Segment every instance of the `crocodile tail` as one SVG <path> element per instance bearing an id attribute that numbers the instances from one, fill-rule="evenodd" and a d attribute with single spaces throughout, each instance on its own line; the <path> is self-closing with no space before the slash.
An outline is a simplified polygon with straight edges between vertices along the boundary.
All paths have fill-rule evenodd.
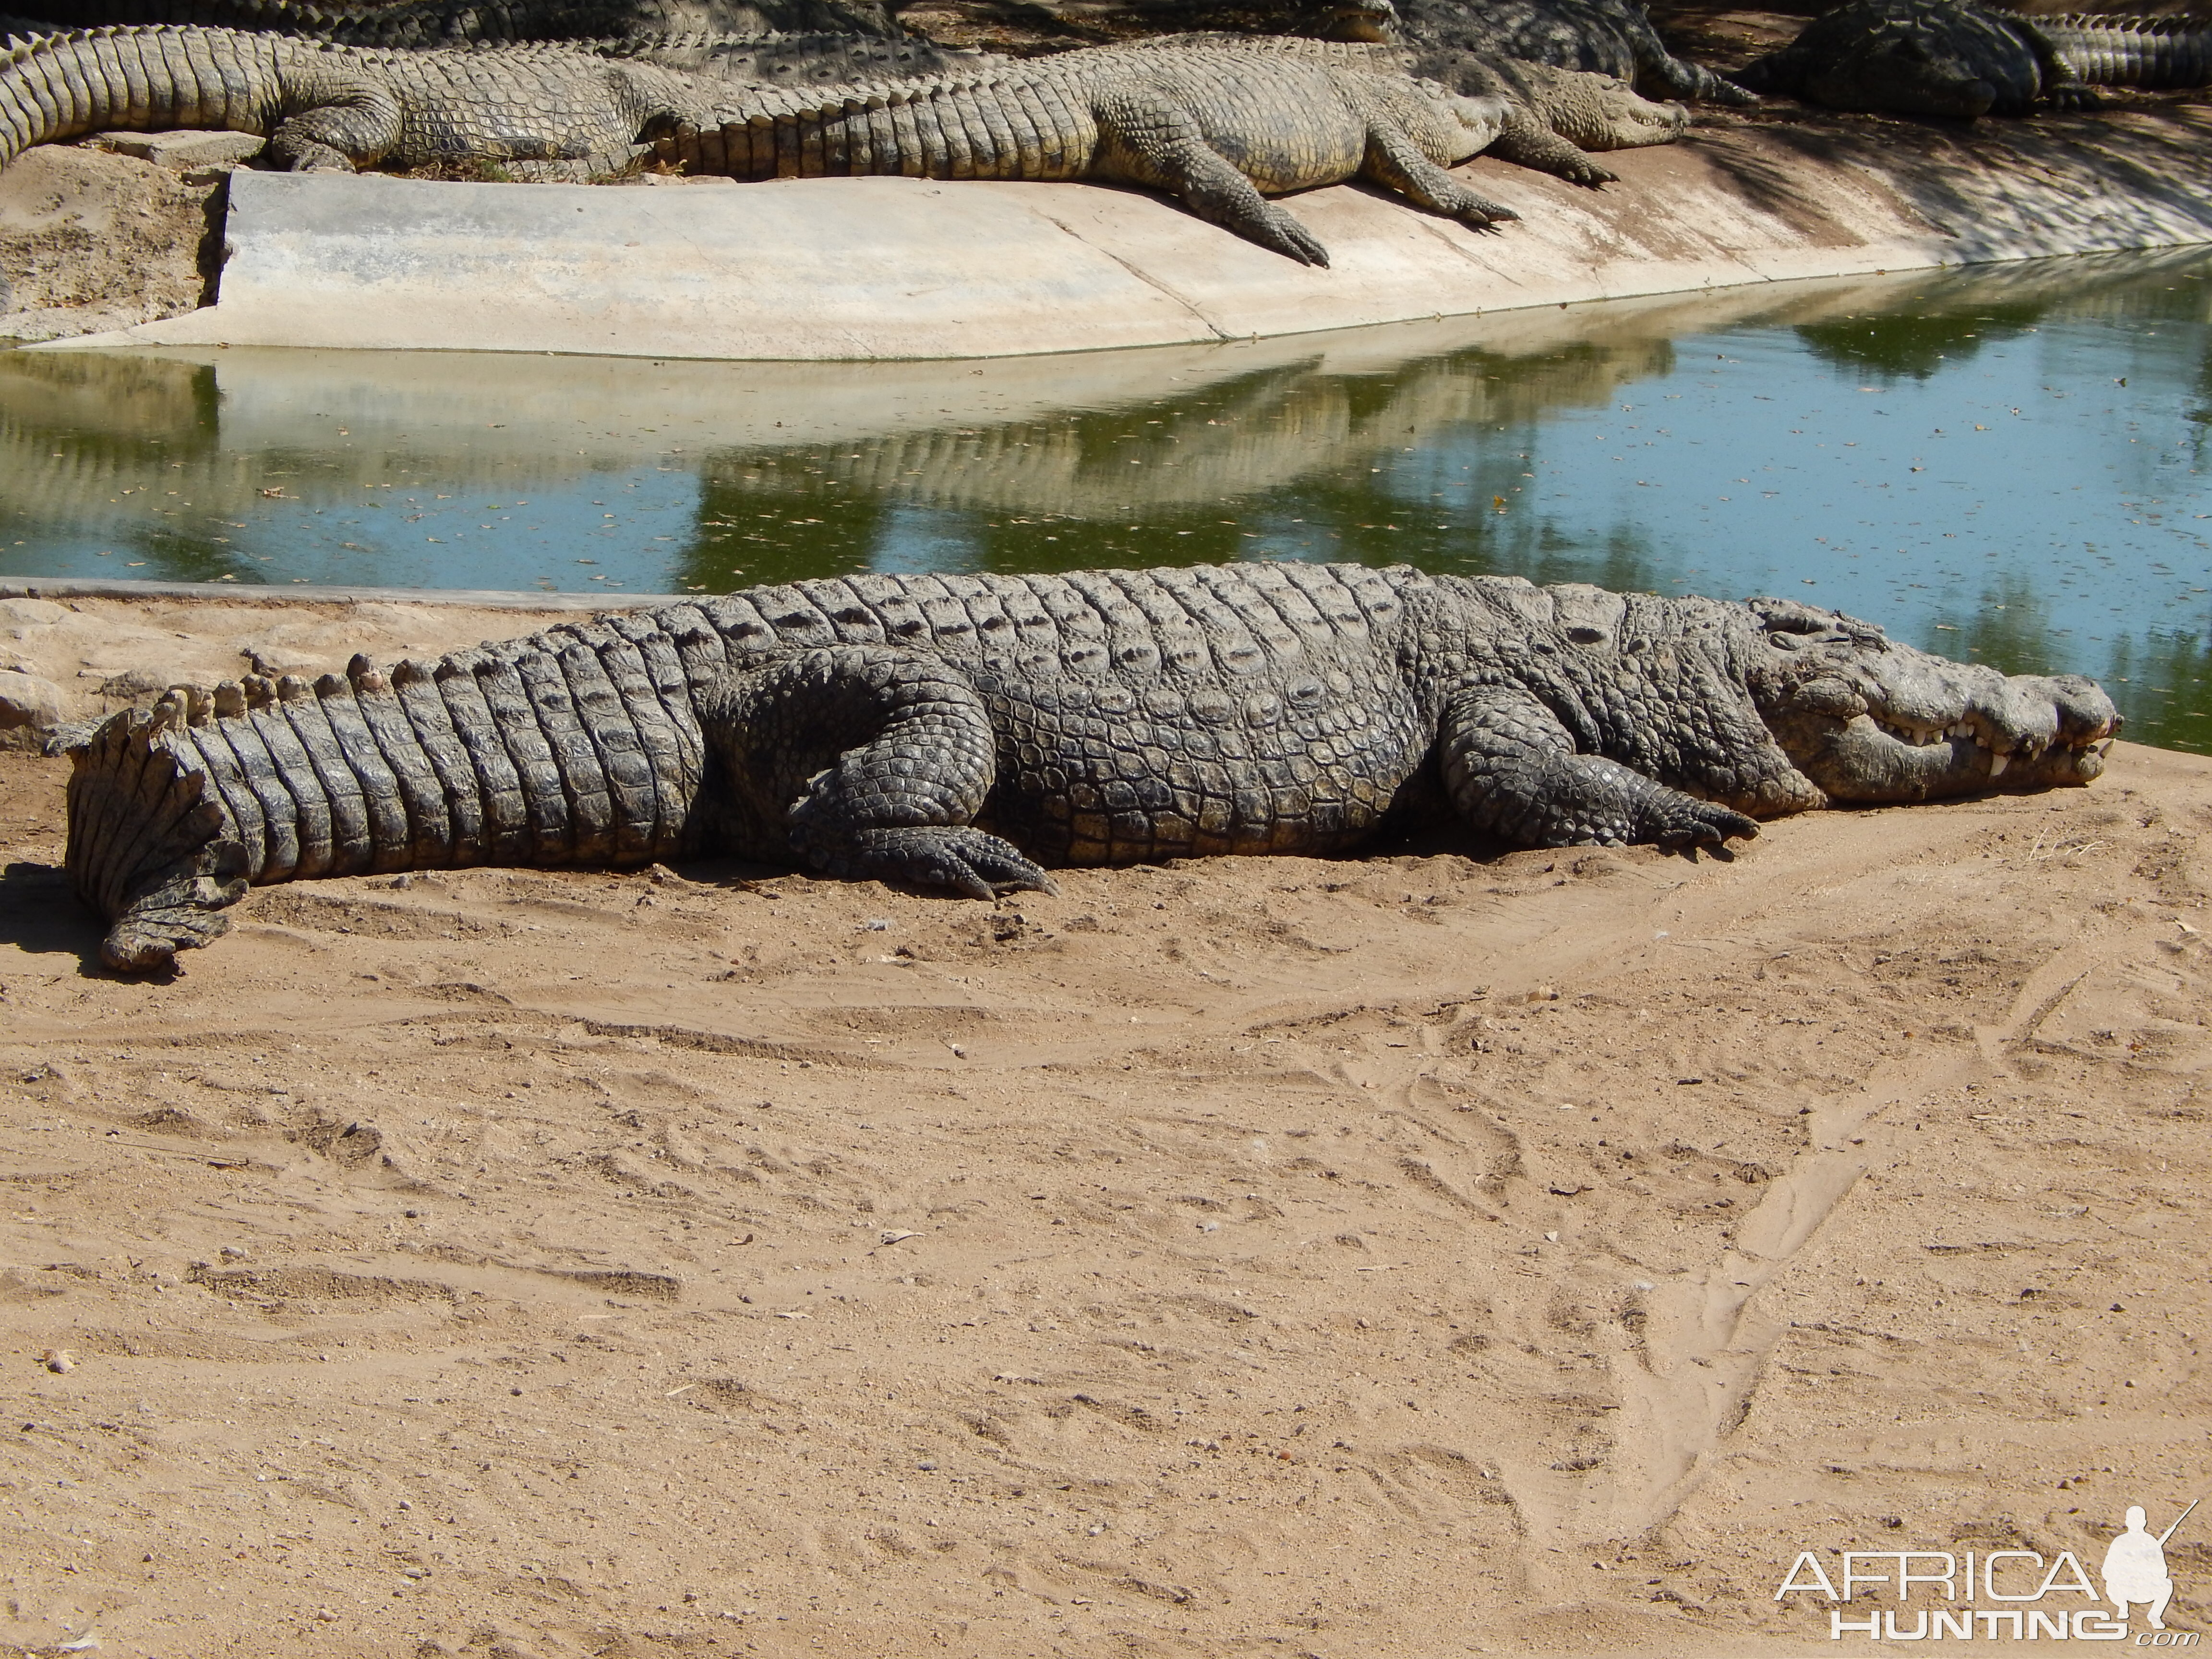
<path id="1" fill-rule="evenodd" d="M 179 950 L 204 945 L 228 930 L 223 910 L 245 895 L 246 855 L 188 732 L 186 699 L 173 692 L 149 711 L 128 710 L 103 722 L 74 753 L 75 768 L 68 788 L 67 870 L 77 896 L 110 925 L 100 953 L 106 965 L 127 972 L 166 967 Z"/>
<path id="2" fill-rule="evenodd" d="M 79 748 L 70 793 L 69 868 L 76 892 L 112 926 L 103 957 L 118 969 L 146 969 L 224 932 L 221 912 L 252 882 L 480 865 L 629 865 L 678 856 L 686 850 L 704 752 L 689 687 L 720 669 L 720 641 L 712 641 L 713 663 L 687 665 L 704 647 L 631 618 L 614 618 L 385 670 L 357 655 L 343 675 L 229 682 L 210 693 L 173 693 L 151 710 L 114 716 Z"/>
<path id="3" fill-rule="evenodd" d="M 32 146 L 105 130 L 149 131 L 193 128 L 262 132 L 261 113 L 276 105 L 270 72 L 276 46 L 265 37 L 217 29 L 117 26 L 46 36 L 0 52 L 0 167 Z"/>
<path id="4" fill-rule="evenodd" d="M 2139 17 L 2122 15 L 2071 15 L 2036 21 L 2068 69 L 2080 80 L 2095 85 L 2165 88 L 2200 87 L 2212 82 L 2212 33 L 2201 19 L 2185 16 Z"/>

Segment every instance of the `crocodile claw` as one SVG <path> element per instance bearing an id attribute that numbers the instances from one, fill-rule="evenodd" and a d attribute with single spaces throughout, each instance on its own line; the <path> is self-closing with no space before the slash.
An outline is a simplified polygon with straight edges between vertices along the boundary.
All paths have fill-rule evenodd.
<path id="1" fill-rule="evenodd" d="M 857 865 L 878 878 L 954 890 L 973 898 L 993 901 L 1004 890 L 1057 891 L 1048 873 L 1006 841 L 984 831 L 966 826 L 927 826 L 864 830 L 856 835 Z"/>
<path id="2" fill-rule="evenodd" d="M 1742 814 L 1712 802 L 1683 797 L 1666 801 L 1648 827 L 1650 841 L 1663 850 L 1676 851 L 1703 846 L 1720 847 L 1731 838 L 1751 839 L 1759 833 L 1756 822 Z"/>
<path id="3" fill-rule="evenodd" d="M 1270 203 L 1256 222 L 1241 228 L 1255 242 L 1307 265 L 1328 268 L 1331 261 L 1326 246 L 1291 213 Z"/>

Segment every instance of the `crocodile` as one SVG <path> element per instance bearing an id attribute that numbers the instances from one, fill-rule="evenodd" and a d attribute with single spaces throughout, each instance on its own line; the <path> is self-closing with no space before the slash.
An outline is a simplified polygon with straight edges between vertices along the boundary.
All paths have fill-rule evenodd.
<path id="1" fill-rule="evenodd" d="M 656 119 L 643 131 L 664 163 L 744 179 L 872 174 L 1035 180 L 1087 179 L 1139 185 L 1171 193 L 1196 215 L 1298 262 L 1326 266 L 1327 249 L 1288 212 L 1262 198 L 1361 178 L 1393 189 L 1419 206 L 1482 228 L 1518 215 L 1478 195 L 1444 169 L 1480 152 L 1497 137 L 1507 108 L 1497 99 L 1470 99 L 1395 70 L 1296 54 L 1262 54 L 1199 46 L 1168 52 L 1135 46 L 1097 47 L 962 74 L 836 88 L 746 88 L 709 117 Z"/>
<path id="2" fill-rule="evenodd" d="M 1747 87 L 1845 111 L 1968 119 L 1984 114 L 2025 115 L 2040 106 L 2060 109 L 2095 107 L 2094 84 L 2154 88 L 2196 87 L 2212 82 L 2212 34 L 2200 20 L 2082 15 L 2038 19 L 1964 0 L 1855 0 L 1810 23 L 1790 45 L 1753 62 L 1740 77 Z"/>
<path id="3" fill-rule="evenodd" d="M 1591 186 L 1616 178 L 1587 153 L 1674 142 L 1686 130 L 1689 117 L 1680 105 L 1646 100 L 1618 78 L 1507 58 L 1485 59 L 1461 51 L 1334 40 L 1326 34 L 1277 36 L 1206 32 L 1151 37 L 1122 44 L 1127 47 L 1174 51 L 1194 48 L 1297 55 L 1370 72 L 1402 73 L 1438 82 L 1462 95 L 1498 99 L 1505 106 L 1502 126 L 1486 154 Z M 1010 64 L 1008 58 L 917 40 L 819 33 L 759 37 L 702 34 L 617 39 L 579 44 L 604 55 L 643 60 L 703 76 L 751 84 L 819 83 L 975 70 Z M 1347 17 L 1395 17 L 1386 0 L 1376 5 L 1330 6 L 1312 27 L 1332 29 Z"/>
<path id="4" fill-rule="evenodd" d="M 1451 83 L 1455 64 L 1465 58 L 1496 65 L 1512 60 L 1611 76 L 1659 97 L 1741 106 L 1757 101 L 1753 92 L 1701 65 L 1676 58 L 1667 49 L 1638 0 L 1362 0 L 1340 7 L 1333 22 L 1312 31 L 1335 39 L 1357 41 L 1396 41 L 1414 50 L 1417 72 Z"/>
<path id="5" fill-rule="evenodd" d="M 1618 178 L 1587 153 L 1670 143 L 1687 130 L 1688 112 L 1680 103 L 1654 103 L 1618 77 L 1502 57 L 1484 57 L 1456 49 L 1288 36 L 1254 36 L 1211 33 L 1158 37 L 1132 45 L 1145 49 L 1182 50 L 1196 46 L 1260 54 L 1314 58 L 1381 71 L 1395 70 L 1437 82 L 1462 95 L 1497 99 L 1506 109 L 1498 134 L 1483 154 L 1595 188 Z"/>
<path id="6" fill-rule="evenodd" d="M 1286 58 L 1259 64 L 1245 54 L 1099 48 L 966 74 L 833 87 L 740 87 L 547 44 L 463 52 L 379 52 L 233 30 L 114 27 L 40 40 L 0 54 L 0 166 L 31 144 L 97 131 L 202 126 L 268 134 L 270 159 L 292 170 L 345 170 L 380 163 L 575 158 L 608 166 L 641 137 L 684 169 L 750 179 L 890 173 L 941 179 L 1097 179 L 1142 185 L 1176 194 L 1192 212 L 1296 260 L 1326 265 L 1327 250 L 1269 194 L 1363 178 L 1395 188 L 1419 205 L 1481 226 L 1518 216 L 1477 195 L 1444 170 L 1496 137 L 1504 106 L 1393 74 Z"/>
<path id="7" fill-rule="evenodd" d="M 0 167 L 32 145 L 99 131 L 203 128 L 268 135 L 267 157 L 286 169 L 347 171 L 382 161 L 408 167 L 453 160 L 549 161 L 568 158 L 611 167 L 629 158 L 641 126 L 696 100 L 692 84 L 676 70 L 611 61 L 558 46 L 522 46 L 489 51 L 380 52 L 220 28 L 114 27 L 45 37 L 0 52 Z"/>
<path id="8" fill-rule="evenodd" d="M 1512 847 L 1646 843 L 1688 851 L 1756 834 L 1759 821 L 1831 804 L 1900 802 L 2088 782 L 2120 720 L 2093 680 L 2017 676 L 1923 654 L 1844 614 L 1771 599 L 1737 604 L 1355 566 L 1266 563 L 1054 575 L 866 574 L 772 586 L 580 623 L 387 670 L 358 655 L 339 673 L 184 688 L 57 741 L 70 756 L 66 865 L 75 892 L 107 924 L 100 957 L 118 970 L 153 970 L 220 935 L 248 886 L 321 877 L 477 866 L 613 866 L 724 855 L 990 897 L 1051 886 L 1047 869 L 1225 854 L 1334 854 L 1392 828 L 1453 821 Z"/>

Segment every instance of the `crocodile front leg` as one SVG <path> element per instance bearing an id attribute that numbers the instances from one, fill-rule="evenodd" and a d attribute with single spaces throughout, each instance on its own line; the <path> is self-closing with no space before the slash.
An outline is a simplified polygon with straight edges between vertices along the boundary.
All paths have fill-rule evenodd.
<path id="1" fill-rule="evenodd" d="M 1417 205 L 1479 228 L 1521 216 L 1513 210 L 1480 197 L 1421 153 L 1406 133 L 1383 123 L 1371 125 L 1361 175 L 1399 192 Z"/>
<path id="2" fill-rule="evenodd" d="M 972 825 L 994 781 L 996 743 L 983 700 L 951 665 L 928 653 L 885 647 L 855 646 L 796 652 L 726 676 L 707 689 L 701 701 L 701 720 L 715 769 L 707 780 L 708 809 L 732 850 L 769 855 L 787 853 L 831 875 L 945 887 L 986 900 L 1002 890 L 1053 890 L 1044 872 L 1011 844 Z"/>
<path id="3" fill-rule="evenodd" d="M 1516 108 L 1486 153 L 1529 169 L 1543 172 L 1579 185 L 1594 188 L 1619 180 L 1618 176 L 1572 143 Z"/>
<path id="4" fill-rule="evenodd" d="M 1474 826 L 1521 847 L 1654 843 L 1668 848 L 1712 844 L 1758 834 L 1753 820 L 1717 804 L 1697 799 L 1603 757 L 1577 753 L 1567 727 L 1534 696 L 1512 687 L 1478 686 L 1462 689 L 1446 704 L 1439 748 L 1445 785 L 1455 808 Z"/>
<path id="5" fill-rule="evenodd" d="M 1098 161 L 1093 167 L 1094 176 L 1125 179 L 1176 195 L 1192 213 L 1260 246 L 1306 264 L 1325 267 L 1330 263 L 1326 247 L 1289 212 L 1265 199 L 1250 179 L 1210 144 L 1189 115 L 1159 99 L 1134 92 L 1121 92 L 1101 100 L 1094 113 L 1099 130 Z"/>

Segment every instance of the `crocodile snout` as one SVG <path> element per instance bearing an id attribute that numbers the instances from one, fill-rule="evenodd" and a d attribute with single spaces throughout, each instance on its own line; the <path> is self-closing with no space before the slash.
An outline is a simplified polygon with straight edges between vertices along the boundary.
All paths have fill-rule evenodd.
<path id="1" fill-rule="evenodd" d="M 1986 665 L 1955 664 L 1905 647 L 1893 646 L 1844 665 L 1832 662 L 1798 683 L 1769 717 L 1776 736 L 1800 769 L 1833 801 L 1869 803 L 1926 800 L 2000 789 L 2009 793 L 2086 783 L 2102 773 L 2105 743 L 2119 730 L 2120 717 L 2106 692 L 2082 676 L 2006 676 Z"/>

